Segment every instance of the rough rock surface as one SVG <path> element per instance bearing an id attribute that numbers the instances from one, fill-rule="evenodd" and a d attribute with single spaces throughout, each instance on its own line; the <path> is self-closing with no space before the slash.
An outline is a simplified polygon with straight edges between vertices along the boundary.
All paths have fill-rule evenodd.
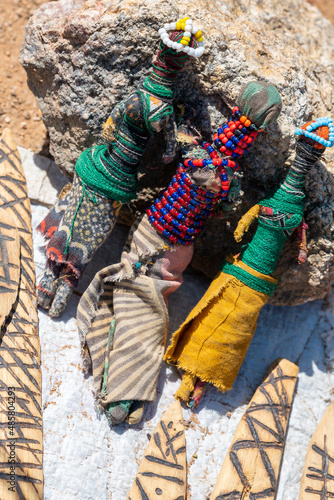
<path id="1" fill-rule="evenodd" d="M 196 108 L 195 124 L 202 132 L 204 138 L 228 116 L 241 86 L 251 79 L 261 78 L 275 83 L 282 95 L 285 108 L 278 122 L 258 139 L 250 154 L 241 163 L 244 172 L 242 196 L 237 208 L 226 221 L 211 220 L 198 240 L 193 265 L 210 276 L 215 273 L 224 254 L 240 249 L 233 241 L 232 232 L 240 215 L 263 196 L 265 192 L 283 179 L 293 147 L 292 133 L 296 126 L 313 117 L 334 114 L 334 28 L 318 11 L 303 0 L 247 0 L 236 0 L 211 2 L 183 0 L 182 4 L 170 1 L 145 0 L 141 2 L 105 0 L 90 1 L 78 0 L 63 0 L 43 5 L 30 21 L 20 59 L 27 72 L 29 85 L 37 97 L 50 135 L 52 151 L 59 169 L 71 175 L 76 158 L 84 148 L 98 141 L 101 127 L 113 106 L 137 87 L 147 73 L 158 43 L 157 29 L 167 21 L 188 15 L 197 20 L 205 35 L 206 52 L 200 60 L 192 60 L 179 78 L 177 96 L 178 100 Z M 325 158 L 310 174 L 307 184 L 306 219 L 309 226 L 309 259 L 306 265 L 298 266 L 296 260 L 297 251 L 294 241 L 288 243 L 278 269 L 282 281 L 273 298 L 275 304 L 296 304 L 324 296 L 334 275 L 333 211 L 334 197 L 334 153 L 327 150 Z M 141 211 L 156 192 L 168 182 L 176 164 L 162 170 L 160 160 L 163 149 L 163 139 L 159 138 L 157 143 L 152 142 L 142 163 L 141 191 L 137 202 L 132 204 L 133 211 Z M 131 212 L 122 216 L 131 219 Z"/>

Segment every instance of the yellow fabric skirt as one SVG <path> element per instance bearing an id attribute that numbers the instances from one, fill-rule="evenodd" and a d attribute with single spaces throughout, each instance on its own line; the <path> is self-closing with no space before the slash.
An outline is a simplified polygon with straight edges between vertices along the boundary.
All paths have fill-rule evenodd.
<path id="1" fill-rule="evenodd" d="M 205 294 L 178 330 L 174 333 L 171 344 L 166 351 L 165 358 L 168 363 L 175 364 L 189 373 L 198 377 L 203 381 L 211 383 L 222 391 L 230 390 L 241 366 L 256 328 L 258 316 L 261 309 L 270 298 L 267 294 L 254 290 L 232 275 L 221 272 L 214 280 Z M 234 257 L 226 259 L 235 265 L 260 278 L 273 283 L 278 283 L 275 278 L 257 272 Z"/>

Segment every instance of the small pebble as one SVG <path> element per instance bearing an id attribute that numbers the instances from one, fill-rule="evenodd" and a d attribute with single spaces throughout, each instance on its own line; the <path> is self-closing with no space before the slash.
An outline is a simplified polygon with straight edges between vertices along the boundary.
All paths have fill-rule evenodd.
<path id="1" fill-rule="evenodd" d="M 5 120 L 5 123 L 9 124 L 11 120 L 10 121 L 10 117 L 6 116 L 8 117 L 5 117 L 4 122 Z"/>
<path id="2" fill-rule="evenodd" d="M 33 121 L 39 121 L 42 119 L 38 116 L 34 116 L 33 119 Z"/>
<path id="3" fill-rule="evenodd" d="M 20 127 L 24 129 L 28 128 L 27 127 L 27 123 L 23 121 L 23 122 L 20 123 Z"/>

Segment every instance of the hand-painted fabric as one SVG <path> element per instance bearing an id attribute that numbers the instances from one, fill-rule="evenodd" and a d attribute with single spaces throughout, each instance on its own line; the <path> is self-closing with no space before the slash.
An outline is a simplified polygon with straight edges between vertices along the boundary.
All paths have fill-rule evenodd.
<path id="1" fill-rule="evenodd" d="M 277 280 L 272 276 L 285 241 L 299 225 L 302 219 L 304 195 L 303 190 L 306 174 L 319 158 L 323 152 L 302 140 L 297 143 L 296 156 L 285 181 L 273 194 L 260 202 L 258 208 L 254 208 L 243 217 L 235 233 L 236 238 L 239 242 L 243 233 L 254 218 L 259 217 L 258 227 L 252 240 L 243 250 L 239 258 L 228 258 L 224 263 L 221 271 L 197 306 L 193 309 L 184 323 L 175 334 L 165 356 L 167 362 L 175 364 L 187 372 L 175 397 L 188 401 L 196 383 L 197 377 L 202 381 L 211 383 L 220 390 L 225 391 L 230 389 L 240 368 L 256 328 L 257 320 L 260 311 L 277 285 Z"/>

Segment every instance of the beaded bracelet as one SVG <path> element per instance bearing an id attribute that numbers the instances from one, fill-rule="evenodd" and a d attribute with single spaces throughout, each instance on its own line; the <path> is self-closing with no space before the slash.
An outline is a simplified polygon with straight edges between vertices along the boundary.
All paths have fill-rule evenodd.
<path id="1" fill-rule="evenodd" d="M 334 128 L 333 119 L 326 117 L 322 117 L 314 121 L 307 126 L 306 129 L 295 129 L 295 135 L 299 136 L 303 135 L 326 147 L 334 147 Z M 328 140 L 312 132 L 312 131 L 322 126 L 327 126 L 329 130 Z"/>
<path id="2" fill-rule="evenodd" d="M 177 21 L 176 23 L 169 23 L 165 24 L 163 28 L 159 29 L 159 34 L 163 43 L 169 47 L 177 51 L 182 51 L 191 56 L 197 57 L 201 57 L 204 52 L 204 41 L 202 33 L 196 26 L 193 26 L 193 22 L 190 18 L 186 17 Z M 176 31 L 184 31 L 182 39 L 178 42 L 169 39 L 168 31 Z M 192 35 L 194 35 L 196 42 L 196 48 L 189 47 Z"/>

